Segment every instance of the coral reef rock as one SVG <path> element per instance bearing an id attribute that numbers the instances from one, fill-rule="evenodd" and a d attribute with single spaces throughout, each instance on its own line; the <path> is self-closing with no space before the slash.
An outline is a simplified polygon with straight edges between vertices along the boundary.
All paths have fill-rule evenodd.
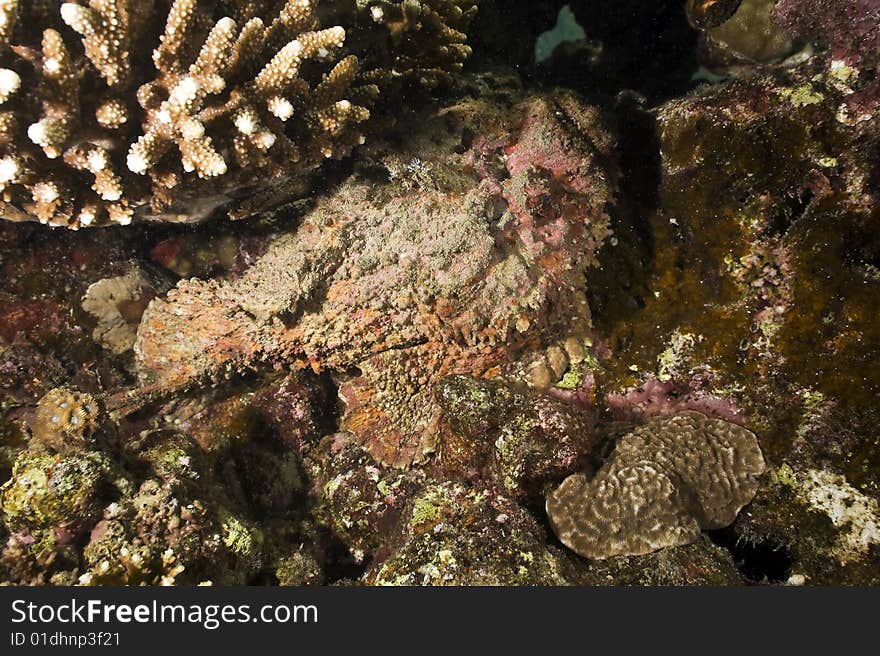
<path id="1" fill-rule="evenodd" d="M 186 0 L 147 2 L 127 0 L 33 3 L 13 0 L 0 5 L 0 217 L 14 221 L 31 220 L 73 228 L 111 223 L 126 225 L 137 217 L 174 221 L 196 221 L 227 205 L 234 217 L 247 216 L 296 194 L 308 173 L 327 158 L 344 156 L 364 140 L 370 105 L 389 96 L 402 79 L 433 87 L 459 68 L 469 53 L 464 33 L 477 8 L 474 0 L 425 0 L 320 3 L 315 0 L 289 0 L 275 3 Z"/>
<path id="2" fill-rule="evenodd" d="M 114 480 L 115 469 L 107 456 L 95 451 L 84 451 L 64 457 L 32 451 L 27 451 L 18 456 L 14 466 L 11 479 L 0 488 L 0 497 L 4 522 L 11 530 L 27 530 L 50 529 L 56 533 L 79 534 L 85 531 L 100 517 L 102 501 L 106 498 Z"/>
<path id="3" fill-rule="evenodd" d="M 363 562 L 366 556 L 374 553 L 383 546 L 390 531 L 394 529 L 406 504 L 423 483 L 423 477 L 420 471 L 405 471 L 380 468 L 363 447 L 348 434 L 342 433 L 327 438 L 308 460 L 307 466 L 319 499 L 317 514 L 320 520 L 349 550 L 357 562 Z"/>
<path id="4" fill-rule="evenodd" d="M 561 585 L 566 583 L 567 555 L 546 544 L 543 530 L 533 517 L 509 499 L 492 490 L 469 488 L 458 483 L 428 485 L 410 504 L 397 534 L 392 540 L 396 547 L 387 557 L 374 563 L 365 575 L 365 581 L 372 585 Z"/>
<path id="5" fill-rule="evenodd" d="M 565 480 L 547 499 L 547 511 L 555 531 L 564 544 L 583 556 L 596 559 L 648 553 L 664 547 L 687 544 L 695 540 L 702 529 L 713 529 L 729 525 L 742 507 L 753 498 L 758 486 L 757 478 L 764 470 L 764 460 L 754 434 L 739 426 L 690 411 L 665 419 L 655 420 L 621 438 L 610 458 L 591 481 L 581 473 Z"/>
<path id="6" fill-rule="evenodd" d="M 595 444 L 595 436 L 586 413 L 548 395 L 510 385 L 504 381 L 487 381 L 465 376 L 451 376 L 439 382 L 435 389 L 435 397 L 442 410 L 451 430 L 441 432 L 439 459 L 443 470 L 449 474 L 479 466 L 481 455 L 491 475 L 507 492 L 517 498 L 533 499 L 543 497 L 547 486 L 553 486 L 569 475 L 580 470 Z"/>
<path id="7" fill-rule="evenodd" d="M 832 550 L 842 564 L 864 557 L 873 545 L 880 544 L 880 511 L 877 499 L 866 496 L 847 482 L 845 478 L 832 472 L 811 470 L 806 473 L 799 488 L 800 498 L 808 504 L 811 508 L 828 516 L 835 527 L 842 529 L 837 543 Z"/>
<path id="8" fill-rule="evenodd" d="M 850 62 L 863 60 L 868 66 L 880 56 L 880 4 L 875 0 L 838 0 L 832 3 L 825 0 L 778 0 L 773 9 L 773 20 L 783 28 L 801 38 L 812 40 L 829 47 L 834 58 L 848 58 Z"/>
<path id="9" fill-rule="evenodd" d="M 167 287 L 140 269 L 133 269 L 124 275 L 100 280 L 89 286 L 83 299 L 82 308 L 96 319 L 97 325 L 93 332 L 93 339 L 115 354 L 120 354 L 131 350 L 135 341 L 138 323 L 149 301 L 160 291 L 167 291 Z"/>
<path id="10" fill-rule="evenodd" d="M 226 472 L 216 473 L 216 462 L 188 437 L 168 431 L 152 431 L 135 443 L 94 449 L 87 445 L 70 445 L 63 454 L 45 452 L 43 443 L 33 443 L 17 456 L 10 479 L 0 488 L 0 518 L 11 534 L 0 551 L 0 570 L 5 580 L 26 584 L 50 582 L 81 585 L 192 584 L 205 582 L 245 584 L 257 571 L 272 568 L 271 556 L 276 551 L 290 556 L 302 542 L 297 517 L 273 505 L 269 510 L 285 521 L 284 531 L 274 531 L 271 523 L 258 524 L 252 517 L 261 515 L 268 504 L 258 482 L 248 478 L 246 456 L 255 453 L 255 446 L 246 454 L 236 454 Z M 255 464 L 250 465 L 272 477 L 293 497 L 295 482 L 279 473 L 287 465 L 278 457 L 273 471 L 265 460 Z M 244 500 L 236 498 L 239 485 L 245 486 L 251 495 Z M 128 448 L 124 457 L 117 447 Z"/>

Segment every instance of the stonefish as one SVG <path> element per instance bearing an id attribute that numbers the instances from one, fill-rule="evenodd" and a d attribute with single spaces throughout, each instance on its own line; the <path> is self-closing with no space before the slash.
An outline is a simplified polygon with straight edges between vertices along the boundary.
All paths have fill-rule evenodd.
<path id="1" fill-rule="evenodd" d="M 345 409 L 341 427 L 354 434 L 380 463 L 404 467 L 423 461 L 435 447 L 439 409 L 432 394 L 435 381 L 453 373 L 486 378 L 501 375 L 530 377 L 536 385 L 553 383 L 564 371 L 564 348 L 589 332 L 590 316 L 583 274 L 610 233 L 608 212 L 616 187 L 613 140 L 598 110 L 568 94 L 522 97 L 505 90 L 490 101 L 466 98 L 427 115 L 418 115 L 396 127 L 397 145 L 379 144 L 363 151 L 359 168 L 300 217 L 291 232 L 275 238 L 259 261 L 234 281 L 184 279 L 163 298 L 154 299 L 143 316 L 135 348 L 145 396 L 168 393 L 211 383 L 230 375 L 267 366 L 331 370 L 337 376 Z"/>

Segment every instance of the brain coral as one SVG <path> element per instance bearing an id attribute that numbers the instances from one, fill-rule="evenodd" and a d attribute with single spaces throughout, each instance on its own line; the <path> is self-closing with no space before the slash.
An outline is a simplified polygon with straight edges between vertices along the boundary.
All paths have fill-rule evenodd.
<path id="1" fill-rule="evenodd" d="M 344 156 L 363 140 L 370 105 L 386 97 L 405 79 L 432 86 L 459 67 L 468 53 L 464 33 L 476 9 L 475 0 L 444 0 L 388 2 L 289 0 L 285 2 L 194 0 L 95 0 L 32 2 L 4 0 L 0 9 L 0 218 L 35 221 L 73 228 L 111 223 L 129 224 L 135 217 L 184 222 L 204 218 L 220 207 L 228 207 L 233 218 L 247 216 L 295 194 L 307 174 L 326 158 Z"/>
<path id="2" fill-rule="evenodd" d="M 622 555 L 641 555 L 665 547 L 687 544 L 694 541 L 701 530 L 724 527 L 732 522 L 741 508 L 753 499 L 758 486 L 757 477 L 764 471 L 765 463 L 755 435 L 740 426 L 688 410 L 670 418 L 656 419 L 621 438 L 610 458 L 591 481 L 583 474 L 570 475 L 547 499 L 546 508 L 554 530 L 564 544 L 582 556 L 599 559 Z"/>

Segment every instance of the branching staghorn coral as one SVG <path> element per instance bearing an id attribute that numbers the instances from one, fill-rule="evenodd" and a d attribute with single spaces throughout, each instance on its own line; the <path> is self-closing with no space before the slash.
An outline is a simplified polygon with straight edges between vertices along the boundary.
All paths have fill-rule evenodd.
<path id="1" fill-rule="evenodd" d="M 370 105 L 390 97 L 399 80 L 413 78 L 430 86 L 459 67 L 468 53 L 464 32 L 477 7 L 473 0 L 389 3 L 322 2 L 303 0 L 269 3 L 256 0 L 167 0 L 148 4 L 131 0 L 93 0 L 29 2 L 2 0 L 0 12 L 0 217 L 14 221 L 31 220 L 66 227 L 129 223 L 135 218 L 195 222 L 226 206 L 233 218 L 242 218 L 292 196 L 323 159 L 343 157 L 364 140 Z"/>
<path id="2" fill-rule="evenodd" d="M 404 0 L 400 2 L 391 2 L 387 0 L 357 0 L 359 6 L 367 8 L 375 22 L 386 27 L 391 36 L 393 66 L 392 75 L 415 77 L 420 84 L 433 87 L 448 80 L 450 72 L 460 69 L 472 50 L 465 44 L 467 27 L 477 11 L 477 0 L 441 0 L 433 2 L 421 2 L 417 0 Z"/>

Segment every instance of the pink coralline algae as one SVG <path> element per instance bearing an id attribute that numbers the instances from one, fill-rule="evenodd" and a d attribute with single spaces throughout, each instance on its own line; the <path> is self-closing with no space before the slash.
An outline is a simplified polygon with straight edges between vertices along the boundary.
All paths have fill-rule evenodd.
<path id="1" fill-rule="evenodd" d="M 876 0 L 781 0 L 774 6 L 773 19 L 777 24 L 799 38 L 817 41 L 830 47 L 834 56 L 855 59 L 876 60 L 880 52 L 880 2 Z"/>
<path id="2" fill-rule="evenodd" d="M 303 217 L 296 231 L 276 239 L 258 262 L 234 282 L 184 280 L 164 298 L 154 300 L 144 315 L 135 349 L 146 384 L 140 393 L 167 393 L 270 363 L 329 370 L 342 376 L 340 394 L 346 406 L 342 427 L 355 435 L 379 463 L 406 466 L 422 460 L 435 448 L 438 408 L 432 394 L 432 383 L 449 374 L 489 377 L 507 372 L 525 354 L 539 352 L 591 323 L 582 273 L 595 262 L 595 252 L 609 233 L 607 210 L 616 188 L 611 139 L 597 110 L 566 94 L 528 98 L 508 110 L 468 100 L 442 110 L 408 135 L 413 156 L 399 185 L 388 185 L 379 193 L 364 173 L 351 176 Z M 392 180 L 401 174 L 394 163 L 382 162 Z"/>
<path id="3" fill-rule="evenodd" d="M 651 378 L 639 387 L 629 388 L 622 392 L 608 394 L 605 398 L 605 404 L 612 417 L 619 421 L 637 421 L 655 417 L 668 417 L 682 411 L 696 411 L 712 417 L 743 425 L 746 418 L 733 402 L 701 390 L 695 382 L 689 385 L 684 385 L 669 381 L 661 381 Z"/>

